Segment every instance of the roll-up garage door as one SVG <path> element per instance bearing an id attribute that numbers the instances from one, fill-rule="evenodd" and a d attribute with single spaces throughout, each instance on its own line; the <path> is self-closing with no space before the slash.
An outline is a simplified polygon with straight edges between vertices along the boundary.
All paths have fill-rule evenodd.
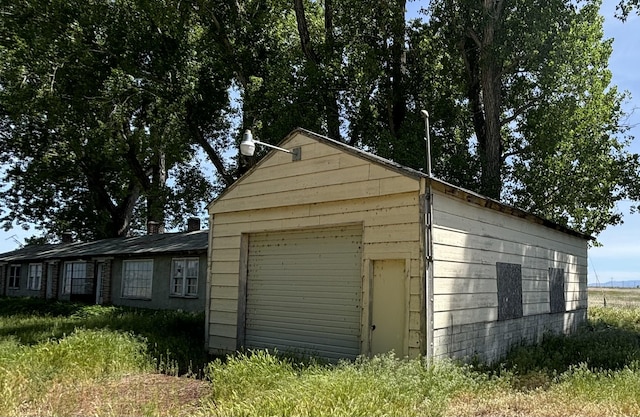
<path id="1" fill-rule="evenodd" d="M 329 359 L 354 358 L 360 353 L 360 331 L 362 288 L 361 268 L 362 238 L 362 227 L 334 228 L 252 234 L 249 238 L 245 340 L 245 347 L 276 349 L 280 352 L 289 352 L 315 355 Z"/>

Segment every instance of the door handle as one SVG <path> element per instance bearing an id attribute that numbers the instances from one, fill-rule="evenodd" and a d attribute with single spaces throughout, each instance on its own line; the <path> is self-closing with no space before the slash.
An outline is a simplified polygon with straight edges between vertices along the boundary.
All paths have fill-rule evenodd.
<path id="1" fill-rule="evenodd" d="M 371 329 L 373 332 L 376 328 L 376 325 L 371 325 Z"/>

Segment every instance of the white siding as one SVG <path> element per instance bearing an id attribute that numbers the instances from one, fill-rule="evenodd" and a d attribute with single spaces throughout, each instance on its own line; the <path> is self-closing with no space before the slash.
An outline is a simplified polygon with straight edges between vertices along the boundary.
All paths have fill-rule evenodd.
<path id="1" fill-rule="evenodd" d="M 434 198 L 434 228 L 433 232 L 434 248 L 434 341 L 436 353 L 456 356 L 456 352 L 451 350 L 452 339 L 449 333 L 456 327 L 496 321 L 498 317 L 498 307 L 496 262 L 519 264 L 522 268 L 522 297 L 524 317 L 549 313 L 549 268 L 563 268 L 565 276 L 566 311 L 585 309 L 587 305 L 586 290 L 580 291 L 580 283 L 586 289 L 587 249 L 585 240 L 521 218 L 473 204 L 436 192 Z M 464 352 L 472 351 L 473 347 L 469 345 Z M 446 333 L 446 338 L 437 336 Z"/>
<path id="2" fill-rule="evenodd" d="M 223 353 L 236 350 L 238 342 L 238 321 L 244 313 L 238 314 L 240 283 L 244 262 L 242 258 L 242 236 L 262 232 L 296 230 L 307 230 L 351 224 L 358 224 L 362 231 L 362 267 L 360 275 L 362 290 L 361 345 L 363 354 L 368 350 L 369 314 L 369 278 L 372 259 L 405 259 L 410 267 L 407 290 L 409 324 L 405 342 L 410 355 L 419 355 L 421 348 L 421 270 L 419 193 L 420 181 L 352 155 L 303 135 L 297 134 L 286 143 L 287 148 L 302 146 L 302 161 L 292 162 L 289 154 L 276 152 L 271 154 L 209 207 L 211 219 L 209 281 L 211 302 L 208 317 L 209 350 L 213 353 Z"/>

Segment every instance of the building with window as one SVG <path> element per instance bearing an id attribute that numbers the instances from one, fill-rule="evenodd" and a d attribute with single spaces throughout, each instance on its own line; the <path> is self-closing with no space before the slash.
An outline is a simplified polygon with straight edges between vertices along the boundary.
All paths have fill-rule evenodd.
<path id="1" fill-rule="evenodd" d="M 539 341 L 546 332 L 570 333 L 587 318 L 587 250 L 590 237 L 539 217 L 309 131 L 298 129 L 285 138 L 279 147 L 295 151 L 293 155 L 273 150 L 209 205 L 210 251 L 207 321 L 209 352 L 220 354 L 243 348 L 262 348 L 308 353 L 335 360 L 392 351 L 399 356 L 415 356 L 498 359 L 514 345 Z"/>
<path id="2" fill-rule="evenodd" d="M 15 296 L 28 296 L 102 304 L 109 304 L 158 309 L 180 309 L 188 311 L 203 311 L 205 305 L 208 235 L 208 230 L 200 230 L 199 221 L 190 220 L 189 230 L 181 233 L 148 234 L 143 236 L 108 239 L 89 242 L 75 242 L 27 247 L 0 255 L 0 295 Z"/>

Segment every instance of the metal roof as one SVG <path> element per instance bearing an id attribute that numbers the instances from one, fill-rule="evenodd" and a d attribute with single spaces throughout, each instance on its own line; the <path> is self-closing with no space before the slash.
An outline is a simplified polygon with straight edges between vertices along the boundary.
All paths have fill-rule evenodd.
<path id="1" fill-rule="evenodd" d="M 147 255 L 186 253 L 201 253 L 207 251 L 208 243 L 208 230 L 199 230 L 194 232 L 166 233 L 129 237 L 105 239 L 93 241 L 27 246 L 23 248 L 6 253 L 0 254 L 0 262 L 57 259 L 80 258 L 85 257 Z"/>

